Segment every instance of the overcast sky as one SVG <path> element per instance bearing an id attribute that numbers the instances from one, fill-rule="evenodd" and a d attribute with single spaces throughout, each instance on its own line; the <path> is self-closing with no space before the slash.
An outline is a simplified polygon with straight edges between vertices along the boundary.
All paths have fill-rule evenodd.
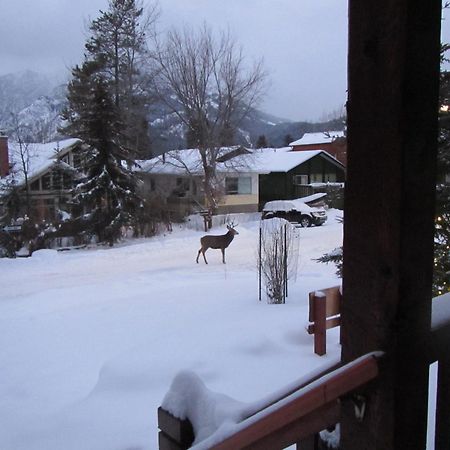
<path id="1" fill-rule="evenodd" d="M 225 29 L 229 27 L 236 39 L 243 47 L 245 55 L 250 59 L 264 58 L 265 66 L 269 74 L 270 85 L 261 109 L 277 116 L 295 120 L 322 120 L 326 114 L 342 108 L 346 99 L 347 0 L 159 0 L 161 15 L 159 23 L 160 31 L 172 25 L 209 23 L 213 28 Z M 26 69 L 50 73 L 68 74 L 69 68 L 75 64 L 82 62 L 83 48 L 87 36 L 86 23 L 98 17 L 100 9 L 107 10 L 108 0 L 0 0 L 2 25 L 0 29 L 0 75 Z"/>

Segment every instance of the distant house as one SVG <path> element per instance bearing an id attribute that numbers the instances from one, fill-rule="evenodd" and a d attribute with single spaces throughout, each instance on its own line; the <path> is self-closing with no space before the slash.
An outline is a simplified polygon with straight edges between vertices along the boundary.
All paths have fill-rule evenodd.
<path id="1" fill-rule="evenodd" d="M 319 150 L 300 152 L 293 152 L 290 147 L 251 150 L 243 148 L 224 149 L 223 156 L 217 159 L 216 168 L 221 193 L 218 213 L 257 212 L 265 202 L 277 199 L 290 199 L 310 194 L 312 190 L 304 189 L 315 183 L 343 183 L 345 176 L 344 166 L 327 152 Z M 139 162 L 139 173 L 144 182 L 144 191 L 147 196 L 158 197 L 181 214 L 187 214 L 205 208 L 202 186 L 203 172 L 196 148 L 169 152 L 151 160 Z"/>
<path id="2" fill-rule="evenodd" d="M 237 146 L 222 149 L 216 163 L 219 198 L 218 213 L 258 212 L 264 203 L 271 200 L 287 200 L 315 193 L 314 186 L 344 183 L 345 173 L 344 165 L 324 150 L 291 151 L 290 147 L 279 148 L 253 149 Z M 80 151 L 87 145 L 78 139 L 69 139 L 46 144 L 30 144 L 28 149 L 30 156 L 27 174 L 29 190 L 30 205 L 37 220 L 53 220 L 72 211 L 72 187 L 83 174 L 83 162 Z M 140 194 L 149 201 L 149 207 L 162 207 L 181 216 L 206 209 L 202 183 L 203 171 L 196 149 L 171 151 L 150 160 L 138 161 L 135 170 L 142 181 L 139 185 Z M 0 205 L 5 202 L 6 194 L 12 185 L 22 199 L 20 203 L 24 210 L 26 187 L 18 144 L 10 143 L 8 161 L 1 161 L 5 176 L 0 179 Z"/>
<path id="3" fill-rule="evenodd" d="M 136 170 L 143 181 L 141 193 L 149 200 L 164 202 L 168 209 L 182 216 L 205 209 L 205 201 L 203 191 L 203 169 L 199 158 L 197 148 L 171 151 L 153 159 L 137 162 L 139 166 Z M 222 149 L 216 163 L 216 170 L 219 181 L 220 199 L 219 212 L 231 212 L 256 211 L 258 202 L 258 176 L 247 164 L 247 159 L 251 152 L 245 148 L 240 146 Z"/>
<path id="4" fill-rule="evenodd" d="M 72 197 L 71 190 L 76 180 L 80 175 L 82 161 L 79 151 L 84 144 L 78 139 L 70 139 L 44 144 L 23 144 L 22 149 L 22 155 L 25 151 L 25 157 L 21 158 L 21 149 L 18 143 L 8 142 L 3 139 L 2 148 L 0 149 L 2 164 L 0 184 L 0 206 L 4 206 L 7 193 L 13 188 L 21 198 L 22 211 L 18 211 L 19 215 L 25 215 L 26 177 L 28 181 L 30 206 L 37 220 L 52 220 L 71 210 L 70 201 Z M 26 161 L 24 170 L 23 161 Z"/>
<path id="5" fill-rule="evenodd" d="M 326 151 L 316 150 L 292 151 L 290 147 L 277 149 L 264 149 L 257 170 L 259 174 L 259 208 L 268 201 L 280 199 L 287 200 L 311 195 L 318 190 L 326 190 L 330 186 L 342 186 L 345 180 L 345 166 Z"/>
<path id="6" fill-rule="evenodd" d="M 293 151 L 324 150 L 346 166 L 347 158 L 347 149 L 346 138 L 343 131 L 331 131 L 327 132 L 306 133 L 299 139 L 288 144 L 290 145 Z"/>

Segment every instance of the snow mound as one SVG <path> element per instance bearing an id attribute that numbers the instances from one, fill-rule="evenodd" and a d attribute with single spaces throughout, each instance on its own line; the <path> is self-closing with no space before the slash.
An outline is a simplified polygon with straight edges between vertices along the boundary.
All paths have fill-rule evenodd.
<path id="1" fill-rule="evenodd" d="M 194 372 L 188 370 L 179 372 L 173 381 L 171 386 L 162 403 L 162 407 L 173 415 L 183 420 L 189 417 L 194 429 L 196 438 L 194 444 L 202 441 L 213 434 L 221 427 L 227 427 L 237 423 L 242 420 L 245 404 L 222 394 L 214 392 L 208 389 L 203 382 Z"/>

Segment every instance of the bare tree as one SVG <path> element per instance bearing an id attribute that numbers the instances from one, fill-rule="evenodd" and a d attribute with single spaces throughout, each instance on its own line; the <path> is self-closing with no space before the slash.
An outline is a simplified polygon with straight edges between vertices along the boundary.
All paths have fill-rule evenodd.
<path id="1" fill-rule="evenodd" d="M 26 213 L 29 218 L 31 213 L 30 190 L 29 180 L 30 164 L 31 159 L 34 155 L 35 149 L 31 143 L 27 142 L 26 136 L 28 131 L 25 125 L 20 122 L 17 114 L 12 114 L 13 132 L 18 145 L 13 157 L 14 161 L 13 162 L 15 166 L 13 170 L 18 175 L 23 178 L 25 189 L 25 209 Z"/>
<path id="2" fill-rule="evenodd" d="M 196 31 L 186 26 L 181 32 L 174 29 L 169 32 L 165 41 L 155 43 L 154 60 L 156 64 L 155 91 L 159 98 L 179 119 L 186 129 L 187 146 L 198 149 L 198 157 L 203 173 L 203 183 L 206 205 L 213 213 L 217 207 L 217 193 L 216 164 L 220 148 L 233 143 L 235 130 L 260 99 L 266 75 L 263 69 L 262 60 L 247 68 L 242 49 L 238 47 L 229 32 L 222 32 L 216 37 L 208 26 L 204 25 Z"/>
<path id="3" fill-rule="evenodd" d="M 298 257 L 299 233 L 291 224 L 282 219 L 275 218 L 262 221 L 260 229 L 260 244 L 258 254 L 258 267 L 260 275 L 260 281 L 264 280 L 268 303 L 285 303 L 285 298 L 287 294 L 287 284 L 289 279 L 296 277 Z"/>

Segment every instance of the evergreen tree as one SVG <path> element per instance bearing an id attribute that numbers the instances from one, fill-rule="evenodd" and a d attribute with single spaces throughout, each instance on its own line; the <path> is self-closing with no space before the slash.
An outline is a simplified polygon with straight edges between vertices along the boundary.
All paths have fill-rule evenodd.
<path id="1" fill-rule="evenodd" d="M 116 105 L 110 92 L 108 82 L 96 71 L 97 63 L 85 62 L 81 68 L 77 66 L 73 71 L 73 79 L 70 83 L 68 96 L 69 106 L 64 115 L 68 122 L 67 130 L 71 131 L 88 145 L 83 156 L 87 167 L 85 179 L 76 186 L 74 193 L 74 202 L 79 204 L 85 215 L 82 221 L 78 220 L 85 232 L 96 235 L 100 242 L 107 242 L 111 245 L 120 235 L 121 226 L 130 222 L 133 213 L 140 200 L 136 194 L 136 177 L 128 168 L 132 163 L 128 151 L 121 143 L 121 135 L 123 124 L 120 119 L 120 112 Z"/>
<path id="2" fill-rule="evenodd" d="M 85 45 L 86 52 L 83 65 L 74 67 L 68 89 L 68 106 L 62 115 L 67 124 L 62 131 L 65 135 L 81 138 L 87 145 L 86 155 L 82 155 L 85 162 L 85 180 L 77 186 L 74 200 L 87 215 L 88 219 L 76 219 L 83 230 L 96 235 L 100 241 L 106 241 L 112 244 L 118 238 L 120 227 L 129 221 L 136 205 L 140 201 L 136 194 L 137 181 L 130 169 L 134 158 L 140 154 L 149 152 L 148 125 L 145 113 L 149 98 L 144 75 L 137 69 L 144 66 L 144 60 L 147 55 L 146 34 L 151 28 L 158 16 L 156 6 L 145 17 L 141 0 L 109 0 L 107 12 L 100 11 L 100 17 L 92 22 L 89 27 L 91 34 Z"/>
<path id="3" fill-rule="evenodd" d="M 440 88 L 440 125 L 438 155 L 438 181 L 436 187 L 436 222 L 434 264 L 433 295 L 439 295 L 450 291 L 450 183 L 448 177 L 450 177 L 450 113 L 449 109 L 450 103 L 450 72 L 446 71 L 441 73 Z M 444 46 L 443 50 L 448 49 L 448 46 Z"/>
<path id="4" fill-rule="evenodd" d="M 149 84 L 147 71 L 141 71 L 148 59 L 147 38 L 158 15 L 156 7 L 150 5 L 150 12 L 145 16 L 141 0 L 110 0 L 108 10 L 104 12 L 100 10 L 101 16 L 91 22 L 89 29 L 92 35 L 85 44 L 86 52 L 86 60 L 96 63 L 98 71 L 108 83 L 115 105 L 120 111 L 124 126 L 123 132 L 120 137 L 123 144 L 134 151 L 139 157 L 149 153 L 150 145 L 147 115 L 147 109 L 149 102 Z"/>

